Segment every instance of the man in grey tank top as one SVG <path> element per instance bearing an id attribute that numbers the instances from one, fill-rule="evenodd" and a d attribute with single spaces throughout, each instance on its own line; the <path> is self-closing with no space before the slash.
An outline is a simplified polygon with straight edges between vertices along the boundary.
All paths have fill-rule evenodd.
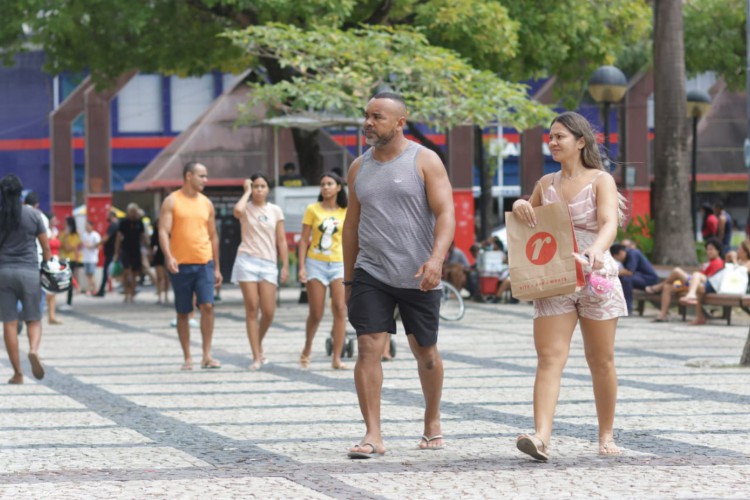
<path id="1" fill-rule="evenodd" d="M 397 305 L 410 346 L 418 364 L 418 371 L 426 405 L 423 434 L 418 446 L 427 451 L 444 447 L 440 421 L 440 403 L 443 380 L 443 368 L 437 345 L 442 264 L 454 236 L 455 218 L 451 187 L 445 168 L 437 155 L 404 137 L 407 113 L 404 101 L 397 93 L 381 92 L 369 101 L 365 110 L 364 131 L 369 150 L 353 162 L 349 171 L 349 205 L 343 229 L 345 281 L 349 318 L 358 335 L 358 356 L 354 375 L 360 407 L 366 426 L 366 432 L 361 442 L 349 450 L 350 458 L 371 458 L 385 454 L 381 430 L 380 402 L 383 378 L 381 355 L 389 342 L 389 334 L 396 334 L 395 309 Z"/>

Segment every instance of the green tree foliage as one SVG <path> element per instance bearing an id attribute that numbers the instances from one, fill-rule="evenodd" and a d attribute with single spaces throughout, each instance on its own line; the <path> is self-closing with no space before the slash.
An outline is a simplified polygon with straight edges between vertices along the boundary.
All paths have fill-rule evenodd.
<path id="1" fill-rule="evenodd" d="M 89 71 L 100 87 L 132 69 L 185 76 L 202 74 L 210 70 L 237 71 L 253 66 L 261 68 L 265 85 L 257 89 L 256 99 L 263 99 L 275 109 L 308 109 L 345 112 L 362 105 L 379 80 L 406 94 L 415 119 L 443 127 L 470 122 L 485 124 L 504 110 L 504 121 L 521 129 L 547 121 L 549 112 L 528 100 L 523 87 L 507 82 L 558 74 L 561 89 L 575 89 L 567 94 L 580 97 L 590 70 L 613 59 L 623 41 L 635 40 L 648 30 L 647 0 L 600 0 L 596 2 L 529 0 L 62 0 L 6 0 L 0 23 L 0 47 L 7 63 L 23 45 L 44 48 L 47 58 L 47 68 L 51 73 Z M 321 168 L 315 135 L 294 130 L 296 144 L 301 153 L 301 170 L 312 180 Z M 260 41 L 274 39 L 280 45 L 236 44 L 237 37 L 220 36 L 225 31 L 255 29 Z"/>
<path id="2" fill-rule="evenodd" d="M 745 87 L 745 75 L 747 40 L 745 31 L 746 15 L 746 0 L 688 0 L 683 3 L 685 38 L 685 58 L 687 74 L 691 76 L 708 71 L 715 71 L 722 75 L 730 88 L 741 89 Z"/>
<path id="3" fill-rule="evenodd" d="M 604 64 L 612 64 L 623 49 L 648 39 L 651 31 L 652 13 L 649 3 L 644 0 L 603 0 L 591 1 L 569 0 L 523 0 L 504 2 L 508 8 L 511 18 L 519 21 L 519 48 L 517 56 L 507 61 L 500 69 L 500 75 L 511 80 L 548 77 L 554 74 L 557 78 L 557 93 L 568 106 L 574 106 L 584 94 L 588 78 L 595 69 Z"/>
<path id="4" fill-rule="evenodd" d="M 50 73 L 90 71 L 97 84 L 106 85 L 122 74 L 135 68 L 145 72 L 159 72 L 184 76 L 203 74 L 212 70 L 237 71 L 246 67 L 248 62 L 240 51 L 217 36 L 223 27 L 212 14 L 194 8 L 188 2 L 171 0 L 132 1 L 110 0 L 20 0 L 13 3 L 15 20 L 5 18 L 0 28 L 0 40 L 7 49 L 7 56 L 25 44 L 43 48 L 46 56 L 46 68 Z M 14 27 L 23 25 L 31 32 L 25 40 Z"/>
<path id="5" fill-rule="evenodd" d="M 415 26 L 422 27 L 424 33 L 431 44 L 452 49 L 471 61 L 474 66 L 480 69 L 495 71 L 518 55 L 519 41 L 518 42 L 519 21 L 511 18 L 507 8 L 499 2 L 491 2 L 484 0 L 464 0 L 460 2 L 453 0 L 434 0 L 415 5 Z"/>
<path id="6" fill-rule="evenodd" d="M 293 77 L 272 86 L 257 82 L 247 109 L 253 109 L 258 102 L 284 113 L 297 113 L 321 109 L 349 116 L 359 116 L 367 98 L 385 86 L 403 95 L 411 110 L 411 119 L 440 128 L 446 128 L 462 124 L 486 124 L 496 119 L 498 110 L 511 110 L 506 121 L 521 130 L 545 122 L 551 118 L 551 110 L 529 100 L 524 86 L 503 81 L 493 73 L 476 69 L 452 51 L 431 45 L 422 34 L 412 29 L 403 28 L 371 27 L 346 30 L 316 29 L 303 30 L 287 25 L 276 24 L 263 26 L 253 26 L 240 31 L 231 31 L 226 35 L 253 56 L 276 60 L 281 68 L 293 70 Z"/>
<path id="7" fill-rule="evenodd" d="M 48 69 L 52 72 L 89 69 L 98 81 L 110 80 L 131 69 L 188 75 L 200 74 L 209 69 L 231 70 L 248 64 L 236 47 L 218 35 L 225 30 L 279 23 L 299 28 L 303 37 L 306 30 L 359 29 L 362 25 L 419 28 L 429 44 L 454 50 L 477 69 L 492 71 L 511 81 L 555 75 L 580 93 L 591 70 L 601 64 L 612 62 L 620 47 L 647 36 L 649 25 L 649 9 L 645 0 L 600 0 L 596 2 L 528 0 L 226 0 L 6 0 L 0 22 L 0 47 L 4 48 L 6 59 L 25 42 L 43 47 L 48 54 Z M 28 39 L 21 34 L 23 22 L 33 33 Z"/>
<path id="8" fill-rule="evenodd" d="M 629 75 L 649 64 L 651 7 L 647 0 L 559 0 L 552 2 L 545 0 L 272 0 L 5 0 L 0 18 L 0 58 L 8 65 L 14 53 L 25 46 L 41 47 L 46 51 L 49 72 L 90 70 L 98 82 L 106 82 L 131 69 L 183 75 L 197 75 L 213 69 L 233 71 L 246 68 L 249 62 L 229 40 L 219 36 L 223 31 L 270 23 L 288 24 L 303 30 L 333 28 L 347 30 L 365 25 L 408 26 L 419 28 L 429 44 L 454 50 L 477 69 L 493 71 L 510 82 L 556 75 L 560 92 L 570 105 L 583 94 L 588 75 L 599 65 L 617 62 Z M 718 71 L 732 87 L 744 86 L 744 0 L 688 0 L 683 2 L 687 72 L 693 74 L 709 70 Z"/>

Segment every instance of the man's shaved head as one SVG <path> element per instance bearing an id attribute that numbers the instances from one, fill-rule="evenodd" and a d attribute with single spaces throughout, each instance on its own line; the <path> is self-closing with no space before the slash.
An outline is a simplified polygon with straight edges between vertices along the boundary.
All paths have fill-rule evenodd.
<path id="1" fill-rule="evenodd" d="M 398 94 L 394 92 L 384 91 L 383 92 L 379 92 L 372 97 L 373 100 L 378 99 L 387 99 L 391 101 L 396 105 L 395 108 L 400 115 L 407 116 L 407 109 L 406 104 L 403 98 Z"/>
<path id="2" fill-rule="evenodd" d="M 399 137 L 403 138 L 403 132 L 407 118 L 407 110 L 403 98 L 398 94 L 391 92 L 380 92 L 371 98 L 365 107 L 364 118 L 364 130 L 366 143 L 371 146 L 381 148 L 387 146 L 394 138 Z"/>

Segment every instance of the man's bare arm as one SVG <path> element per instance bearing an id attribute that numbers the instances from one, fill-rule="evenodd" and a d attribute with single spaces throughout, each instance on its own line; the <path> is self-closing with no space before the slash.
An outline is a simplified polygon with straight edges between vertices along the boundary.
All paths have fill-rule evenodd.
<path id="1" fill-rule="evenodd" d="M 430 257 L 416 274 L 423 277 L 420 287 L 423 290 L 430 290 L 438 286 L 442 273 L 442 264 L 453 240 L 455 232 L 455 211 L 451 185 L 445 168 L 438 156 L 434 152 L 427 150 L 422 150 L 417 158 L 417 168 L 424 180 L 429 206 L 436 218 L 434 233 L 433 249 Z"/>
<path id="2" fill-rule="evenodd" d="M 344 264 L 344 280 L 348 282 L 353 279 L 354 271 L 354 266 L 359 252 L 358 231 L 361 207 L 356 195 L 355 184 L 355 179 L 361 164 L 361 157 L 354 160 L 349 170 L 348 177 L 348 205 L 343 227 L 342 241 Z"/>
<path id="3" fill-rule="evenodd" d="M 173 210 L 174 202 L 171 195 L 164 200 L 160 211 L 159 224 L 159 238 L 160 246 L 165 257 L 165 263 L 169 272 L 175 274 L 179 271 L 178 264 L 172 255 L 170 244 L 170 236 L 173 224 Z"/>
<path id="4" fill-rule="evenodd" d="M 216 230 L 215 212 L 213 203 L 210 203 L 210 212 L 208 224 L 208 232 L 211 243 L 214 266 L 215 286 L 220 286 L 223 280 L 220 270 L 219 247 L 219 241 L 218 234 Z"/>
<path id="5" fill-rule="evenodd" d="M 43 258 L 43 262 L 48 262 L 51 258 L 51 254 L 48 237 L 46 232 L 38 233 L 37 237 L 42 249 Z"/>
<path id="6" fill-rule="evenodd" d="M 723 241 L 726 228 L 726 216 L 722 214 L 722 215 L 718 217 L 718 224 L 717 233 L 716 237 L 721 241 Z"/>

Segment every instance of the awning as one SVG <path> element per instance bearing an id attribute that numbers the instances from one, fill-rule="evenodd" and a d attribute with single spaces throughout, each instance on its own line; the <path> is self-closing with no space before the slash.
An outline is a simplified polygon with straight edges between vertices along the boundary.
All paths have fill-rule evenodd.
<path id="1" fill-rule="evenodd" d="M 179 188 L 182 184 L 182 171 L 185 164 L 191 161 L 199 161 L 207 166 L 209 179 L 207 186 L 241 186 L 246 178 L 256 172 L 265 172 L 278 179 L 278 165 L 295 160 L 296 156 L 290 127 L 313 129 L 330 126 L 344 126 L 359 125 L 361 120 L 336 116 L 324 116 L 293 115 L 270 118 L 249 126 L 236 126 L 239 105 L 247 102 L 250 89 L 240 77 L 236 85 L 217 98 L 206 112 L 177 137 L 144 168 L 132 182 L 125 185 L 125 191 L 136 191 Z M 338 144 L 325 133 L 321 133 L 318 140 L 321 153 L 327 169 L 349 164 L 354 159 L 345 147 Z"/>
<path id="2" fill-rule="evenodd" d="M 256 123 L 257 126 L 273 127 L 274 156 L 273 160 L 274 184 L 278 186 L 280 173 L 279 168 L 280 163 L 279 154 L 279 128 L 295 128 L 307 130 L 315 130 L 327 127 L 357 127 L 357 156 L 361 155 L 361 131 L 362 119 L 337 115 L 309 113 L 305 114 L 284 115 L 268 118 Z M 347 167 L 353 159 L 345 147 L 341 145 L 342 159 L 341 170 L 346 178 Z M 321 133 L 322 138 L 328 136 Z"/>

